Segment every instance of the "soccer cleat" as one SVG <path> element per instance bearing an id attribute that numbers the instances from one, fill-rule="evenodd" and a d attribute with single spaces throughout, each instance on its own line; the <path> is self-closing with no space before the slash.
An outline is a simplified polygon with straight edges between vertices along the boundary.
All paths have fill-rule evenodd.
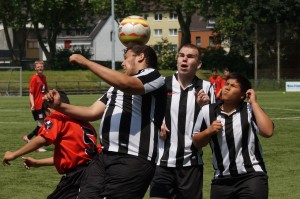
<path id="1" fill-rule="evenodd" d="M 24 135 L 22 138 L 23 141 L 28 143 L 30 141 L 27 136 L 28 135 Z"/>
<path id="2" fill-rule="evenodd" d="M 36 152 L 46 152 L 47 150 L 43 148 L 40 148 L 36 149 Z"/>

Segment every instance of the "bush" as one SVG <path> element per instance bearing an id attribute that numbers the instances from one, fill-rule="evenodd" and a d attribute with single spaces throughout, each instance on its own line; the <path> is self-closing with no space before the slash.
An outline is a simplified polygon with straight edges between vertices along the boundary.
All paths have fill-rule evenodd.
<path id="1" fill-rule="evenodd" d="M 154 47 L 155 50 L 157 54 L 158 59 L 158 63 L 159 69 L 168 70 L 172 70 L 177 69 L 176 64 L 176 54 L 177 52 L 173 45 L 169 42 L 167 38 L 162 38 L 162 41 L 158 42 L 157 43 Z"/>
<path id="2" fill-rule="evenodd" d="M 203 63 L 202 68 L 204 69 L 211 70 L 212 68 L 216 68 L 220 71 L 221 71 L 225 68 L 229 68 L 231 72 L 238 72 L 245 75 L 249 78 L 253 78 L 254 74 L 253 65 L 245 58 L 247 57 L 242 56 L 238 53 L 230 51 L 229 53 L 228 53 L 221 48 L 216 48 L 210 47 L 206 49 L 200 49 L 203 54 L 202 61 Z"/>
<path id="3" fill-rule="evenodd" d="M 62 48 L 57 50 L 55 55 L 53 67 L 52 65 L 51 69 L 56 70 L 72 70 L 83 69 L 78 64 L 70 63 L 69 61 L 69 57 L 73 54 L 80 54 L 87 58 L 88 59 L 90 59 L 92 55 L 91 50 L 83 47 L 82 45 L 80 48 L 72 49 Z"/>

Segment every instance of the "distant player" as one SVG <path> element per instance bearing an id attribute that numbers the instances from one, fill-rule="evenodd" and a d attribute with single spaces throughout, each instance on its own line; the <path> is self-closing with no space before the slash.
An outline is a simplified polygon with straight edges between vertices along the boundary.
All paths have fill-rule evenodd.
<path id="1" fill-rule="evenodd" d="M 221 83 L 222 79 L 221 76 L 218 75 L 217 70 L 216 68 L 212 68 L 212 74 L 209 79 L 210 83 L 213 84 L 214 88 L 214 89 L 215 94 L 216 98 L 217 103 L 220 99 L 220 95 L 219 97 L 218 94 L 221 88 Z"/>
<path id="2" fill-rule="evenodd" d="M 229 68 L 225 68 L 223 71 L 223 75 L 221 81 L 221 86 L 219 92 L 217 93 L 217 97 L 218 99 L 222 99 L 222 89 L 225 85 L 227 79 L 230 73 L 230 72 Z"/>
<path id="3" fill-rule="evenodd" d="M 199 114 L 194 128 L 193 139 L 193 144 L 199 148 L 206 146 L 209 142 L 213 156 L 214 177 L 211 184 L 211 199 L 253 198 L 258 199 L 268 199 L 268 178 L 266 169 L 262 154 L 262 149 L 258 137 L 258 133 L 262 136 L 267 138 L 273 135 L 274 128 L 273 123 L 260 106 L 256 100 L 256 95 L 254 91 L 251 87 L 249 80 L 237 73 L 231 73 L 228 78 L 225 85 L 222 90 L 222 104 L 217 103 L 209 105 L 203 106 Z M 245 99 L 249 102 L 244 102 Z"/>
<path id="4" fill-rule="evenodd" d="M 51 166 L 54 164 L 59 174 L 65 174 L 55 190 L 52 194 L 48 196 L 48 199 L 57 199 L 76 198 L 78 194 L 80 182 L 86 168 L 93 157 L 101 150 L 96 144 L 97 140 L 97 135 L 95 130 L 92 125 L 87 122 L 74 119 L 50 108 L 44 103 L 44 109 L 47 115 L 45 122 L 39 131 L 39 134 L 23 147 L 13 152 L 7 151 L 2 159 L 3 165 L 10 165 L 9 161 L 13 160 L 17 158 L 33 151 L 42 146 L 47 146 L 51 144 L 55 145 L 55 148 L 53 157 L 42 159 L 36 159 L 29 157 L 23 157 L 24 165 L 28 170 L 30 167 Z M 61 100 L 65 103 L 69 103 L 69 100 L 63 92 L 60 92 Z"/>
<path id="5" fill-rule="evenodd" d="M 36 72 L 35 74 L 31 76 L 29 84 L 29 91 L 30 109 L 31 109 L 34 120 L 37 121 L 37 125 L 31 133 L 27 135 L 25 135 L 21 138 L 26 142 L 28 142 L 35 136 L 36 136 L 40 128 L 43 124 L 43 123 L 45 116 L 43 113 L 42 109 L 43 99 L 44 94 L 48 92 L 48 88 L 46 80 L 46 76 L 43 74 L 44 68 L 44 62 L 40 60 L 36 60 L 34 64 L 34 69 Z M 37 152 L 42 152 L 47 151 L 43 148 L 39 148 L 38 147 Z"/>

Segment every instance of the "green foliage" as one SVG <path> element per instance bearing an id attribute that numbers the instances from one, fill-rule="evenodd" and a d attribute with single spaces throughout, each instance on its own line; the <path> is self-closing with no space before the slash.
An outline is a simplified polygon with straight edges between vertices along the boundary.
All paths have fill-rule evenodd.
<path id="1" fill-rule="evenodd" d="M 114 6 L 115 18 L 119 21 L 124 18 L 130 15 L 135 15 L 140 14 L 144 7 L 144 3 L 146 3 L 150 1 L 148 0 L 142 0 L 144 1 L 136 0 L 129 0 L 123 1 L 119 0 L 114 2 Z M 100 0 L 102 1 L 96 0 L 89 0 L 89 3 L 92 5 L 94 13 L 101 16 L 106 16 L 111 14 L 111 0 Z"/>
<path id="2" fill-rule="evenodd" d="M 69 61 L 69 57 L 73 54 L 80 54 L 87 58 L 88 59 L 90 59 L 92 55 L 90 49 L 87 49 L 82 46 L 79 48 L 77 48 L 72 50 L 64 48 L 58 49 L 56 52 L 55 58 L 54 59 L 54 63 L 51 68 L 51 69 L 56 70 L 70 70 L 83 69 L 78 64 L 70 63 Z"/>
<path id="3" fill-rule="evenodd" d="M 241 54 L 242 55 L 249 55 L 253 57 L 252 55 L 254 51 L 253 46 L 255 39 L 255 33 L 256 25 L 265 24 L 295 24 L 285 31 L 288 32 L 292 31 L 297 34 L 295 27 L 299 30 L 300 14 L 299 16 L 300 8 L 300 2 L 297 0 L 283 0 L 281 1 L 277 0 L 265 1 L 261 0 L 255 1 L 214 1 L 200 0 L 201 8 L 201 14 L 207 18 L 215 18 L 216 22 L 215 26 L 215 30 L 221 35 L 222 41 L 227 40 L 229 41 L 231 50 Z M 267 47 L 267 44 L 263 45 Z"/>
<path id="4" fill-rule="evenodd" d="M 160 69 L 168 70 L 171 69 L 176 70 L 176 53 L 177 53 L 170 42 L 169 42 L 167 38 L 162 38 L 160 42 L 157 42 L 157 43 L 154 47 L 158 57 L 158 65 Z"/>
<path id="5" fill-rule="evenodd" d="M 221 48 L 213 48 L 211 47 L 206 49 L 200 49 L 203 53 L 202 62 L 203 63 L 202 68 L 211 70 L 212 68 L 216 68 L 221 71 L 225 68 L 229 68 L 231 72 L 232 71 L 241 73 L 245 75 L 249 78 L 253 78 L 253 65 L 249 63 L 249 62 L 245 57 L 240 55 L 240 54 L 233 52 L 230 51 L 228 54 Z"/>

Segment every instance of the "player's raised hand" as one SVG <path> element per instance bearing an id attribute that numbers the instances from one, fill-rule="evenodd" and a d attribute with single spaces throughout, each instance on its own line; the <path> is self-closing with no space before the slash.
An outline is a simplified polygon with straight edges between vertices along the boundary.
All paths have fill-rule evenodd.
<path id="1" fill-rule="evenodd" d="M 205 93 L 203 89 L 202 89 L 197 93 L 195 93 L 196 100 L 197 104 L 201 107 L 207 104 L 209 104 L 210 100 L 209 96 Z"/>
<path id="2" fill-rule="evenodd" d="M 59 106 L 60 108 L 61 102 L 60 95 L 58 91 L 55 89 L 53 89 L 48 92 L 48 93 L 44 95 L 43 100 L 47 102 L 50 108 L 57 109 Z"/>
<path id="3" fill-rule="evenodd" d="M 4 166 L 9 165 L 10 165 L 9 161 L 16 159 L 16 158 L 13 152 L 9 151 L 6 151 L 3 157 L 2 162 Z"/>
<path id="4" fill-rule="evenodd" d="M 249 103 L 251 104 L 256 102 L 256 95 L 253 89 L 249 89 L 248 91 L 247 89 L 246 96 L 246 97 Z"/>
<path id="5" fill-rule="evenodd" d="M 76 63 L 82 66 L 85 66 L 87 61 L 89 60 L 87 59 L 83 56 L 79 54 L 72 54 L 69 58 L 69 62 L 71 62 Z"/>

